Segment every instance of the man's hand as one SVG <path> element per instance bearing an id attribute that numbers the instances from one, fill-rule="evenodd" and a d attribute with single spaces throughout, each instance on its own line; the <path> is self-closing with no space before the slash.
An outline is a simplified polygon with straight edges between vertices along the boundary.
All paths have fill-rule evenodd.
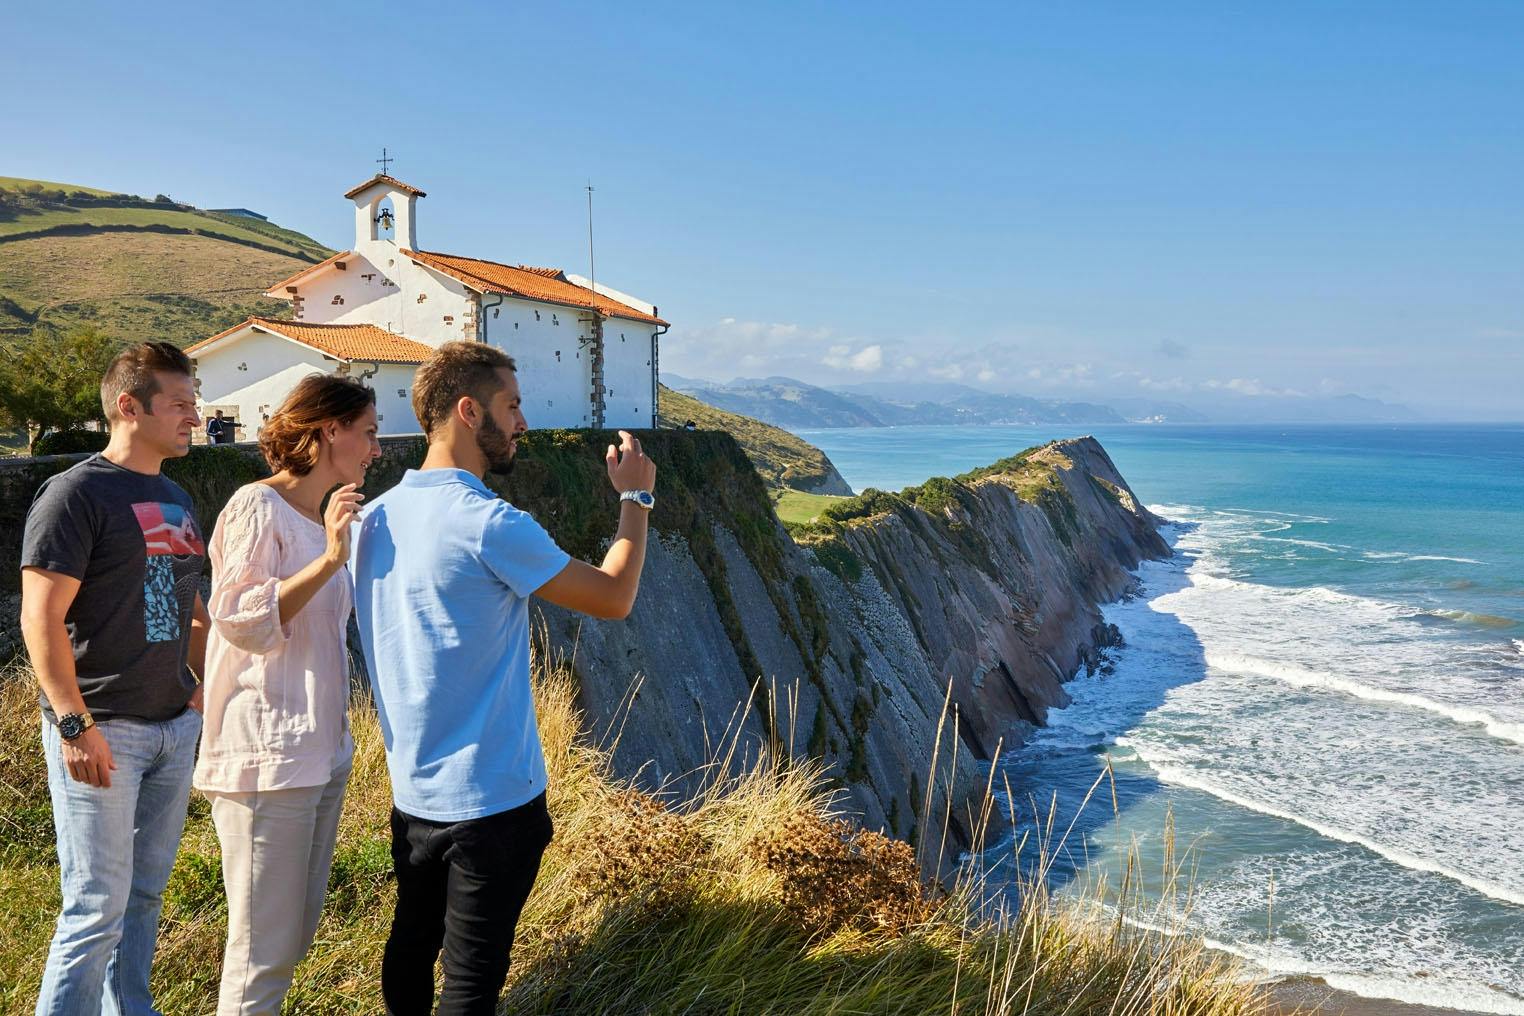
<path id="1" fill-rule="evenodd" d="M 204 694 L 204 683 L 198 683 L 187 703 L 188 707 L 199 713 L 203 713 Z"/>
<path id="2" fill-rule="evenodd" d="M 621 444 L 617 447 L 609 445 L 605 456 L 609 479 L 616 492 L 621 493 L 634 490 L 643 490 L 654 493 L 656 470 L 655 464 L 644 454 L 639 441 L 626 431 L 620 429 Z"/>
<path id="3" fill-rule="evenodd" d="M 110 771 L 116 769 L 106 737 L 97 726 L 91 726 L 72 742 L 64 741 L 62 745 L 62 756 L 70 776 L 77 781 L 93 786 L 107 788 L 111 786 Z"/>

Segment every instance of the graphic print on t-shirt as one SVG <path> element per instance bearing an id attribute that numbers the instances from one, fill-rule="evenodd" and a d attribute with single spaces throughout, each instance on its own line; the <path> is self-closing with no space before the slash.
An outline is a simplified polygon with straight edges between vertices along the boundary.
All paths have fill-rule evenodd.
<path id="1" fill-rule="evenodd" d="M 176 591 L 175 560 L 189 555 L 204 556 L 205 546 L 196 528 L 193 514 L 179 504 L 163 502 L 139 502 L 132 505 L 144 537 L 147 553 L 144 587 L 144 615 L 146 640 L 151 643 L 174 641 L 180 637 L 180 606 Z"/>

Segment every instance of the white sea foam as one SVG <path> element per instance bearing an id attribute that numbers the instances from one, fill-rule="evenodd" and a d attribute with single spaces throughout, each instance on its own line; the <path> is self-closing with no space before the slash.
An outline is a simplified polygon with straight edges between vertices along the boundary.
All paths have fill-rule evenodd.
<path id="1" fill-rule="evenodd" d="M 1367 998 L 1396 1000 L 1405 1003 L 1502 1016 L 1524 1016 L 1524 1000 L 1515 995 L 1482 985 L 1443 976 L 1399 977 L 1340 972 L 1319 975 L 1331 988 Z"/>
<path id="2" fill-rule="evenodd" d="M 1321 550 L 1331 553 L 1336 553 L 1341 550 L 1355 549 L 1346 545 L 1329 543 L 1295 538 L 1287 538 L 1258 535 L 1254 538 L 1269 542 L 1283 543 Z"/>
<path id="3" fill-rule="evenodd" d="M 1075 701 L 1033 736 L 1020 769 L 1022 782 L 1044 800 L 1055 787 L 1071 812 L 1109 758 L 1121 793 L 1121 817 L 1086 823 L 1074 863 L 1121 870 L 1127 843 L 1144 843 L 1146 865 L 1155 866 L 1166 815 L 1174 814 L 1179 842 L 1199 844 L 1197 880 L 1184 929 L 1275 974 L 1314 976 L 1358 995 L 1524 1016 L 1524 857 L 1518 849 L 1524 794 L 1524 639 L 1507 618 L 1442 613 L 1445 592 L 1409 597 L 1410 579 L 1395 569 L 1388 599 L 1322 586 L 1281 586 L 1255 580 L 1259 574 L 1294 577 L 1290 564 L 1261 565 L 1288 548 L 1318 562 L 1319 578 L 1344 567 L 1361 581 L 1421 554 L 1314 540 L 1294 514 L 1170 505 L 1152 509 L 1177 523 L 1164 531 L 1177 556 L 1139 569 L 1145 596 L 1104 609 L 1128 640 L 1114 674 L 1081 678 L 1068 686 Z M 1266 946 L 1268 887 L 1274 885 L 1275 939 Z"/>
<path id="4" fill-rule="evenodd" d="M 1468 980 L 1443 976 L 1383 976 L 1329 969 L 1287 951 L 1260 945 L 1242 945 L 1204 936 L 1203 941 L 1208 948 L 1244 959 L 1272 977 L 1255 980 L 1279 980 L 1291 977 L 1320 979 L 1331 988 L 1364 998 L 1486 1014 L 1490 1016 L 1524 1016 L 1524 1000 L 1511 993 Z M 1171 924 L 1123 914 L 1123 923 L 1154 933 L 1174 937 L 1197 934 L 1184 922 Z M 1115 917 L 1115 909 L 1107 906 L 1106 911 Z"/>
<path id="5" fill-rule="evenodd" d="M 1493 899 L 1524 907 L 1524 890 L 1481 879 L 1405 850 L 1379 842 L 1367 836 L 1328 824 L 1249 797 L 1223 787 L 1186 768 L 1156 760 L 1147 749 L 1130 738 L 1119 737 L 1116 743 L 1133 751 L 1165 782 L 1202 792 L 1247 809 L 1305 827 L 1326 838 L 1363 847 L 1405 868 L 1443 876 Z"/>
<path id="6" fill-rule="evenodd" d="M 1483 561 L 1466 557 L 1421 554 L 1407 557 L 1407 561 L 1437 561 L 1481 565 L 1487 564 Z"/>
<path id="7" fill-rule="evenodd" d="M 1424 696 L 1374 687 L 1336 675 L 1237 653 L 1208 651 L 1204 657 L 1209 666 L 1230 672 L 1267 677 L 1295 687 L 1327 689 L 1368 701 L 1390 703 L 1424 711 L 1447 718 L 1457 723 L 1482 727 L 1490 736 L 1524 746 L 1524 724 L 1503 722 L 1482 710 L 1443 703 Z"/>

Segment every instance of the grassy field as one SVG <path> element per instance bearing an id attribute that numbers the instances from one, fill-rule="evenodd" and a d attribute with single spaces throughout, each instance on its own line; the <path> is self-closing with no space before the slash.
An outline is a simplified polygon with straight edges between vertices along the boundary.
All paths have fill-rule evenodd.
<path id="1" fill-rule="evenodd" d="M 844 1016 L 848 1014 L 1094 1016 L 1248 1016 L 1270 1012 L 1268 999 L 1243 981 L 1232 962 L 1186 937 L 1139 930 L 1080 901 L 1056 901 L 1038 883 L 1022 887 L 1005 907 L 993 907 L 975 875 L 949 891 L 924 885 L 913 849 L 839 819 L 820 773 L 807 766 L 778 764 L 765 754 L 747 769 L 687 801 L 660 801 L 625 786 L 610 773 L 608 753 L 581 735 L 569 667 L 536 668 L 536 702 L 550 775 L 550 808 L 558 830 L 519 928 L 506 1002 L 513 1013 L 618 1016 L 637 1014 Z M 357 752 L 323 921 L 311 954 L 299 968 L 284 1012 L 314 1016 L 378 1013 L 380 955 L 394 900 L 386 821 L 390 800 L 379 728 L 372 707 L 357 701 L 351 712 Z M 18 671 L 0 686 L 0 1013 L 31 1011 L 58 902 L 57 878 L 33 684 Z M 196 796 L 166 900 L 154 980 L 157 1003 L 166 1014 L 203 1014 L 213 1010 L 226 918 L 217 845 L 205 800 Z M 724 745 L 714 771 L 730 771 Z"/>
<path id="2" fill-rule="evenodd" d="M 82 191 L 88 194 L 99 196 L 107 196 L 114 192 L 95 188 L 85 187 L 80 185 L 5 176 L 0 176 L 0 190 L 18 190 L 31 185 L 37 185 L 49 190 Z"/>
<path id="3" fill-rule="evenodd" d="M 6 270 L 0 277 L 0 336 L 42 330 L 58 335 L 89 324 L 122 341 L 167 340 L 183 347 L 254 314 L 283 317 L 289 305 L 260 295 L 266 285 L 306 267 L 304 261 L 207 237 L 150 233 L 103 233 L 83 236 L 50 236 L 0 243 Z"/>
<path id="4" fill-rule="evenodd" d="M 828 495 L 811 494 L 789 489 L 776 490 L 774 505 L 779 520 L 788 523 L 804 523 L 816 519 L 822 510 L 833 504 L 846 500 L 846 498 Z"/>
<path id="5" fill-rule="evenodd" d="M 679 427 L 691 419 L 699 429 L 729 432 L 740 442 L 769 487 L 798 489 L 813 487 L 825 481 L 834 470 L 823 452 L 790 433 L 755 419 L 723 411 L 663 385 L 660 390 L 660 420 L 663 427 Z"/>
<path id="6" fill-rule="evenodd" d="M 100 189 L 0 176 L 0 335 L 60 334 L 88 325 L 124 341 L 163 339 L 185 346 L 254 314 L 281 316 L 287 305 L 260 295 L 267 286 L 332 253 L 310 238 L 272 223 L 152 202 L 125 207 L 91 205 L 76 193 L 127 200 Z"/>
<path id="7" fill-rule="evenodd" d="M 61 200 L 56 195 L 81 192 L 98 197 L 110 196 L 111 192 L 74 185 L 0 176 L 0 190 L 20 201 L 0 206 L 0 242 L 13 235 L 52 231 L 76 233 L 93 229 L 146 229 L 151 227 L 187 231 L 194 234 L 215 235 L 233 241 L 267 247 L 309 262 L 321 260 L 333 252 L 305 235 L 268 222 L 167 203 L 145 202 L 129 207 L 72 204 L 67 196 Z"/>

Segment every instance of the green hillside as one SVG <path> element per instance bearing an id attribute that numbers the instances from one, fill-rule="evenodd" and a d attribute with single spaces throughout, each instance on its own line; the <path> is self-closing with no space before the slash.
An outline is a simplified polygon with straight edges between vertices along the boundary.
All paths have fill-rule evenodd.
<path id="1" fill-rule="evenodd" d="M 70 184 L 0 176 L 0 339 L 34 333 L 62 334 L 87 324 L 125 341 L 166 340 L 185 346 L 254 314 L 280 316 L 285 305 L 261 296 L 265 287 L 333 253 L 309 237 L 269 222 L 197 209 L 161 195 L 151 199 Z"/>
<path id="2" fill-rule="evenodd" d="M 834 466 L 823 452 L 789 432 L 752 418 L 727 412 L 670 389 L 663 385 L 660 389 L 660 422 L 662 427 L 680 427 L 690 420 L 701 430 L 714 430 L 729 432 L 741 445 L 769 488 L 775 491 L 775 501 L 785 490 L 846 494 L 850 492 Z"/>

